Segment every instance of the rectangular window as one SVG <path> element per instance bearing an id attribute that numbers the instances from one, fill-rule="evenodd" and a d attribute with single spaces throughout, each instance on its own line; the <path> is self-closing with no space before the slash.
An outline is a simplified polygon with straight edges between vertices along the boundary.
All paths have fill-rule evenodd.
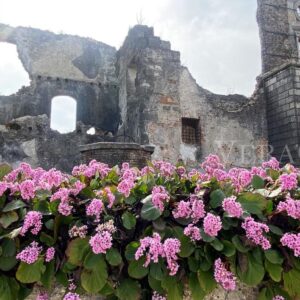
<path id="1" fill-rule="evenodd" d="M 186 144 L 189 144 L 193 145 L 200 144 L 200 130 L 199 121 L 198 119 L 188 118 L 182 118 L 182 142 Z"/>

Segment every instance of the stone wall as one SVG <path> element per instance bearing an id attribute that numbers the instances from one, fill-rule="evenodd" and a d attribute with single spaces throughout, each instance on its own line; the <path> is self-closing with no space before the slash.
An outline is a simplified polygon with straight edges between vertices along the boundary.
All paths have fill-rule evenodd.
<path id="1" fill-rule="evenodd" d="M 87 164 L 93 159 L 107 164 L 111 167 L 117 165 L 121 166 L 122 162 L 128 162 L 132 166 L 142 168 L 147 165 L 147 162 L 151 161 L 151 156 L 154 150 L 154 147 L 148 146 L 142 146 L 138 144 L 132 143 L 121 143 L 115 142 L 111 143 L 107 142 L 99 142 L 97 143 L 89 144 L 80 146 L 81 158 L 81 162 Z"/>

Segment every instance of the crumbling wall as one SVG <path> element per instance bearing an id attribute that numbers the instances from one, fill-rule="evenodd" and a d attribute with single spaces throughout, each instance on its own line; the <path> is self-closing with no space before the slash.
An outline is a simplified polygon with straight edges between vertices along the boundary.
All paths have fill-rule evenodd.
<path id="1" fill-rule="evenodd" d="M 265 102 L 257 97 L 249 99 L 240 95 L 232 95 L 224 96 L 214 94 L 198 86 L 188 70 L 181 65 L 179 52 L 171 50 L 170 43 L 163 41 L 154 35 L 153 29 L 145 26 L 137 26 L 130 30 L 124 44 L 118 52 L 118 61 L 120 89 L 120 104 L 125 130 L 130 135 L 139 143 L 149 143 L 156 146 L 153 158 L 169 160 L 175 162 L 180 159 L 184 160 L 189 166 L 194 166 L 209 153 L 218 153 L 230 165 L 247 166 L 258 163 L 265 158 L 267 149 L 267 136 L 265 116 Z M 200 140 L 194 144 L 187 144 L 183 142 L 182 133 L 182 118 L 190 118 L 199 122 Z M 128 73 L 134 64 L 136 72 L 134 83 Z M 135 131 L 137 127 L 140 131 Z"/>

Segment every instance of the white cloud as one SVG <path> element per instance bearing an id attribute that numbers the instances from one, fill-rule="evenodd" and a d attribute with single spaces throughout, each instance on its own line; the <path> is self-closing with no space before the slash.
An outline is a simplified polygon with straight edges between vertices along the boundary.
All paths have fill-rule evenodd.
<path id="1" fill-rule="evenodd" d="M 181 52 L 183 63 L 188 66 L 192 74 L 201 86 L 219 93 L 235 92 L 250 95 L 254 88 L 255 78 L 260 72 L 260 50 L 257 25 L 255 20 L 256 0 L 143 0 L 72 0 L 53 0 L 49 1 L 29 0 L 24 1 L 12 0 L 0 0 L 0 22 L 15 26 L 19 25 L 28 26 L 91 37 L 118 48 L 122 43 L 130 27 L 136 23 L 137 15 L 141 12 L 147 25 L 154 26 L 156 34 L 172 42 L 172 48 Z"/>

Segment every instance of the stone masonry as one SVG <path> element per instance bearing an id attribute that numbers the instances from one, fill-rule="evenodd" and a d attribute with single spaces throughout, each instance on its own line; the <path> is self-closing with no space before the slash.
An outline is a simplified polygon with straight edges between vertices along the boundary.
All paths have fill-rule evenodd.
<path id="1" fill-rule="evenodd" d="M 30 85 L 22 88 L 15 94 L 8 96 L 0 96 L 0 160 L 16 165 L 22 160 L 47 168 L 53 166 L 69 172 L 73 165 L 80 162 L 80 145 L 102 142 L 116 142 L 135 143 L 154 147 L 153 159 L 163 159 L 174 162 L 182 160 L 193 168 L 209 153 L 218 153 L 228 166 L 239 166 L 248 167 L 265 159 L 269 148 L 274 150 L 272 154 L 284 162 L 292 160 L 300 166 L 298 145 L 300 133 L 298 129 L 300 108 L 300 76 L 299 53 L 300 23 L 300 1 L 290 0 L 258 0 L 257 18 L 261 36 L 263 73 L 258 78 L 257 87 L 250 99 L 241 95 L 217 95 L 199 86 L 186 67 L 182 66 L 179 52 L 172 49 L 170 43 L 155 36 L 153 28 L 137 25 L 131 28 L 120 50 L 91 39 L 28 28 L 0 24 L 0 42 L 7 42 L 16 45 L 19 57 L 31 80 Z M 77 126 L 74 132 L 62 134 L 50 129 L 51 103 L 54 96 L 68 95 L 77 101 Z M 95 127 L 96 135 L 87 135 L 87 129 Z"/>

